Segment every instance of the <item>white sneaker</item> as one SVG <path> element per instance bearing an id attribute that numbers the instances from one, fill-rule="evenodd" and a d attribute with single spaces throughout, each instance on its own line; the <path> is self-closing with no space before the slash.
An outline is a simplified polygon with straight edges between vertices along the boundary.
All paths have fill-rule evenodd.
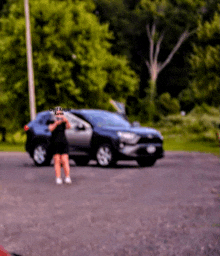
<path id="1" fill-rule="evenodd" d="M 65 177 L 65 183 L 67 184 L 71 184 L 72 182 L 70 177 L 68 176 L 69 177 Z"/>
<path id="2" fill-rule="evenodd" d="M 59 185 L 63 183 L 62 179 L 60 178 L 56 178 L 56 184 L 58 184 Z"/>

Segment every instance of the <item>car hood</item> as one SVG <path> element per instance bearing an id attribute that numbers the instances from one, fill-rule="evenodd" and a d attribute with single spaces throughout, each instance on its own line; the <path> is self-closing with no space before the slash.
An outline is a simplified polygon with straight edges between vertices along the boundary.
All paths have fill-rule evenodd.
<path id="1" fill-rule="evenodd" d="M 111 131 L 115 131 L 115 132 L 119 131 L 128 132 L 132 132 L 136 134 L 144 137 L 145 136 L 149 134 L 155 135 L 159 135 L 159 132 L 155 129 L 147 127 L 116 127 L 110 126 L 106 126 L 101 128 L 107 130 Z"/>

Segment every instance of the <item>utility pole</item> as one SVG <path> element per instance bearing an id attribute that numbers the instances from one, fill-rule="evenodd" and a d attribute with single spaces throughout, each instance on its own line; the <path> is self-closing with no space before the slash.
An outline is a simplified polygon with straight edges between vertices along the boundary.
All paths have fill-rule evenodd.
<path id="1" fill-rule="evenodd" d="M 29 103 L 31 120 L 35 119 L 36 115 L 36 108 L 35 97 L 34 78 L 33 63 L 32 52 L 31 33 L 30 19 L 29 8 L 29 0 L 24 0 L 25 13 L 26 31 L 26 42 L 27 56 L 27 60 L 28 78 L 29 98 Z"/>

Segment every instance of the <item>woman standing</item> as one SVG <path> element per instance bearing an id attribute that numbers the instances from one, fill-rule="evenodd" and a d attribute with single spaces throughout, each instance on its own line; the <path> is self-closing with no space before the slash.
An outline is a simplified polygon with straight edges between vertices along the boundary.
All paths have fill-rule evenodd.
<path id="1" fill-rule="evenodd" d="M 64 117 L 62 108 L 60 107 L 56 107 L 55 110 L 55 122 L 49 125 L 49 129 L 52 133 L 51 144 L 53 154 L 55 171 L 56 177 L 56 184 L 62 184 L 63 182 L 61 176 L 61 163 L 62 165 L 64 170 L 65 176 L 65 180 L 64 180 L 66 184 L 71 184 L 72 182 L 70 176 L 69 156 L 68 155 L 68 143 L 65 134 L 65 129 L 69 129 L 71 126 L 68 120 Z"/>

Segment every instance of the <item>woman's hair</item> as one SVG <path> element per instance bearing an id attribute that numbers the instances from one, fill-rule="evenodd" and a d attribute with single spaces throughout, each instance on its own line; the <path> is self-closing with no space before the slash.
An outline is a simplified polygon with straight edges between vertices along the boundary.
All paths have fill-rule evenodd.
<path id="1" fill-rule="evenodd" d="M 55 115 L 57 111 L 62 111 L 63 113 L 63 108 L 59 106 L 55 107 Z"/>
<path id="2" fill-rule="evenodd" d="M 57 106 L 56 108 L 55 106 L 55 111 L 63 111 L 63 108 L 59 106 Z"/>

